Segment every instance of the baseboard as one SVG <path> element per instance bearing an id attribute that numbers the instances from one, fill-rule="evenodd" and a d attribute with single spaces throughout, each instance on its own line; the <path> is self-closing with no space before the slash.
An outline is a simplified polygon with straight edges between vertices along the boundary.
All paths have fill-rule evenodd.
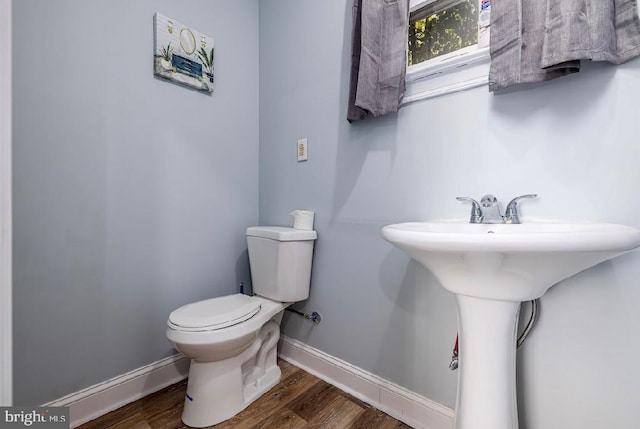
<path id="1" fill-rule="evenodd" d="M 432 401 L 391 382 L 291 338 L 281 336 L 279 347 L 279 357 L 320 378 L 397 419 L 417 429 L 453 429 L 454 413 L 452 409 Z M 42 406 L 66 406 L 70 408 L 71 428 L 76 427 L 182 380 L 188 376 L 189 359 L 181 355 L 174 355 L 48 403 Z"/>
<path id="2" fill-rule="evenodd" d="M 279 347 L 279 356 L 286 361 L 320 378 L 395 418 L 417 429 L 453 429 L 454 423 L 454 411 L 450 408 L 432 401 L 389 381 L 370 373 L 303 343 L 285 336 L 281 336 Z"/>
<path id="3" fill-rule="evenodd" d="M 71 427 L 74 428 L 107 413 L 180 381 L 188 377 L 189 359 L 179 354 L 161 360 L 137 369 L 48 403 L 42 406 L 67 406 L 70 410 Z"/>

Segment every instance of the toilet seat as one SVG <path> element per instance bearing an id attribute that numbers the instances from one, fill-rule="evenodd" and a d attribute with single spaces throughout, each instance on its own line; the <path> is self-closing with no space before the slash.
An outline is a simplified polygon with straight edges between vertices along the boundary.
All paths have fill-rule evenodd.
<path id="1" fill-rule="evenodd" d="M 262 305 L 260 301 L 243 294 L 236 294 L 200 301 L 185 305 L 175 310 L 169 315 L 168 326 L 173 329 L 188 332 L 194 332 L 213 331 L 222 329 L 239 324 L 255 316 L 261 309 Z"/>

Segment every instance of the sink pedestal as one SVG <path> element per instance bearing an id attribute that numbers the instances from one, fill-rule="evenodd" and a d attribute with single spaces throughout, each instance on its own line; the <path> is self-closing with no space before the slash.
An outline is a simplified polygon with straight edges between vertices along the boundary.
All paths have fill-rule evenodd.
<path id="1" fill-rule="evenodd" d="M 459 372 L 455 424 L 455 429 L 518 429 L 516 390 L 516 357 L 517 325 L 520 306 L 520 302 L 490 300 L 461 295 L 456 295 L 458 310 L 459 334 Z"/>

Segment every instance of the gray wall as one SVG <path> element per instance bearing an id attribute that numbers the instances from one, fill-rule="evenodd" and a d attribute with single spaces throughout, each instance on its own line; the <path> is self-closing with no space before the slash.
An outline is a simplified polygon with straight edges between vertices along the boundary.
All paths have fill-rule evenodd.
<path id="1" fill-rule="evenodd" d="M 14 0 L 14 325 L 15 403 L 32 405 L 52 400 L 175 353 L 165 338 L 164 329 L 169 312 L 186 302 L 235 292 L 240 281 L 249 282 L 244 229 L 258 220 L 258 158 L 258 1 L 167 0 L 105 1 L 57 0 Z M 217 89 L 211 97 L 153 77 L 153 15 L 156 10 L 215 38 Z"/>
<path id="2" fill-rule="evenodd" d="M 457 327 L 454 298 L 440 287 L 431 274 L 380 238 L 380 227 L 391 222 L 468 216 L 469 207 L 454 200 L 459 194 L 479 198 L 490 191 L 503 200 L 516 195 L 535 192 L 541 198 L 520 204 L 525 216 L 568 216 L 640 226 L 640 199 L 636 198 L 640 174 L 640 118 L 638 114 L 640 59 L 618 67 L 589 63 L 578 75 L 497 95 L 489 94 L 485 87 L 422 101 L 402 109 L 398 115 L 351 125 L 345 119 L 348 81 L 351 0 L 326 2 L 291 0 L 261 0 L 260 9 L 260 223 L 289 224 L 288 211 L 298 208 L 316 209 L 317 242 L 310 300 L 299 308 L 322 311 L 324 321 L 316 327 L 293 316 L 284 318 L 285 334 L 451 407 L 455 404 L 456 374 L 447 368 Z M 640 352 L 640 252 L 635 252 L 582 273 L 555 286 L 543 297 L 539 322 L 519 355 L 520 416 L 523 429 L 588 429 L 633 427 L 640 418 L 640 370 L 633 360 Z M 309 161 L 297 164 L 294 153 L 297 138 L 309 138 Z"/>

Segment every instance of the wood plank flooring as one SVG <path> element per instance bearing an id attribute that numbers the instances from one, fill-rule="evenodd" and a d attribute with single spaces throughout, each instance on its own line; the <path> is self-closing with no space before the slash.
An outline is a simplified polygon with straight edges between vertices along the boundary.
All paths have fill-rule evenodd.
<path id="1" fill-rule="evenodd" d="M 278 363 L 282 371 L 282 378 L 279 384 L 266 393 L 246 409 L 231 419 L 210 428 L 217 429 L 389 429 L 410 427 L 312 375 L 280 359 Z M 181 417 L 186 388 L 185 380 L 112 412 L 79 427 L 78 429 L 180 429 L 189 428 L 181 422 Z"/>

